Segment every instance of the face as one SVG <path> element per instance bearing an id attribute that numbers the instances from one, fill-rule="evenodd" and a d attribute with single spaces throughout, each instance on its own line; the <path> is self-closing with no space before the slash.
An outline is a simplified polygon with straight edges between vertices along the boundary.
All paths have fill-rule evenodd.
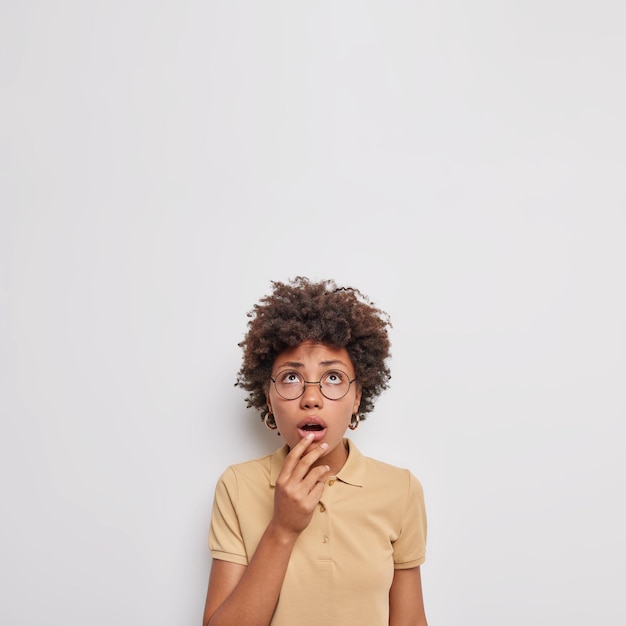
<path id="1" fill-rule="evenodd" d="M 336 400 L 329 399 L 322 394 L 319 384 L 306 384 L 304 393 L 296 399 L 288 400 L 279 395 L 275 385 L 270 381 L 266 395 L 269 409 L 274 415 L 278 430 L 289 446 L 293 447 L 298 441 L 309 433 L 313 433 L 313 442 L 310 447 L 317 446 L 324 442 L 328 444 L 328 451 L 321 457 L 320 462 L 328 463 L 339 460 L 340 455 L 345 462 L 345 450 L 342 441 L 353 414 L 358 411 L 362 391 L 356 382 L 351 383 L 345 396 Z M 272 370 L 272 379 L 286 371 L 291 372 L 279 379 L 289 384 L 293 381 L 294 386 L 300 390 L 299 380 L 312 381 L 320 381 L 326 372 L 331 372 L 326 380 L 325 385 L 332 386 L 340 382 L 340 376 L 331 373 L 336 370 L 345 372 L 351 382 L 355 377 L 355 369 L 345 348 L 337 348 L 314 342 L 303 342 L 297 346 L 284 351 L 276 357 Z M 333 396 L 334 387 L 328 393 Z"/>

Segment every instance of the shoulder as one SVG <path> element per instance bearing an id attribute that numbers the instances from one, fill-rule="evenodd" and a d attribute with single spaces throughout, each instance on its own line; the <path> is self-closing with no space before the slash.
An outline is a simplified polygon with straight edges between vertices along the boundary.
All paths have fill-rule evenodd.
<path id="1" fill-rule="evenodd" d="M 231 465 L 223 472 L 219 480 L 218 484 L 224 484 L 228 486 L 236 485 L 241 486 L 248 485 L 252 487 L 262 485 L 266 485 L 273 486 L 283 464 L 288 452 L 287 446 L 283 446 L 271 454 L 267 455 L 244 462 Z"/>
<path id="2" fill-rule="evenodd" d="M 364 486 L 386 490 L 394 491 L 396 494 L 401 493 L 417 493 L 421 495 L 422 491 L 421 483 L 409 469 L 397 466 L 362 454 L 351 441 L 349 442 L 350 450 L 350 454 L 353 458 L 353 467 L 360 468 Z"/>
<path id="3" fill-rule="evenodd" d="M 419 488 L 421 491 L 421 483 L 409 469 L 401 467 L 369 457 L 363 456 L 367 479 L 382 483 L 402 485 L 408 488 L 410 487 L 414 489 Z"/>
<path id="4" fill-rule="evenodd" d="M 220 477 L 219 481 L 228 483 L 235 482 L 239 480 L 254 480 L 265 476 L 269 476 L 272 457 L 274 455 L 267 455 L 265 456 L 234 464 L 229 465 L 223 472 Z"/>

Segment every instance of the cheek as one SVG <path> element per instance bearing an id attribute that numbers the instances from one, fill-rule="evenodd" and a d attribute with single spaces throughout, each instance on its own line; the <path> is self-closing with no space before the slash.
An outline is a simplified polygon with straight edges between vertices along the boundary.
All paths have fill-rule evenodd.
<path id="1" fill-rule="evenodd" d="M 283 428 L 288 428 L 294 421 L 298 417 L 293 412 L 292 406 L 274 398 L 270 397 L 272 411 L 277 422 L 282 424 Z"/>

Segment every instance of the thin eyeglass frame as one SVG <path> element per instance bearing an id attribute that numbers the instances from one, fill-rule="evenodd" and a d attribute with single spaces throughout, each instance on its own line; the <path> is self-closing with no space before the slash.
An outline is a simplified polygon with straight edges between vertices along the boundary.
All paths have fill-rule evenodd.
<path id="1" fill-rule="evenodd" d="M 270 376 L 270 379 L 274 385 L 277 394 L 283 399 L 287 401 L 296 400 L 300 398 L 305 392 L 307 384 L 314 384 L 319 386 L 320 392 L 326 399 L 334 401 L 343 399 L 349 392 L 352 384 L 356 381 L 356 377 L 350 380 L 349 376 L 345 371 L 338 369 L 331 369 L 324 373 L 319 381 L 307 381 L 303 379 L 301 387 L 301 392 L 295 398 L 287 398 L 280 393 L 278 389 L 277 382 L 279 375 L 285 372 L 293 372 L 296 374 L 301 375 L 295 370 L 289 369 L 285 369 L 278 372 L 275 377 Z M 322 379 L 332 372 L 338 372 L 346 376 L 348 382 L 348 386 L 344 394 L 337 398 L 329 398 L 324 392 L 322 385 Z"/>

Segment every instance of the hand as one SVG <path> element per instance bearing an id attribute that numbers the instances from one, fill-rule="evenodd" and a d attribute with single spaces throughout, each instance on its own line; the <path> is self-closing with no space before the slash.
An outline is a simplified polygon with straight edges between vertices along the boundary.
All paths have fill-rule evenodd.
<path id="1" fill-rule="evenodd" d="M 327 444 L 324 443 L 306 453 L 313 436 L 307 436 L 299 441 L 290 451 L 277 478 L 276 485 L 274 507 L 274 515 L 271 523 L 274 527 L 292 537 L 299 535 L 309 524 L 316 506 L 319 502 L 325 486 L 324 481 L 330 471 L 328 464 L 310 468 L 320 458 L 327 448 Z"/>

